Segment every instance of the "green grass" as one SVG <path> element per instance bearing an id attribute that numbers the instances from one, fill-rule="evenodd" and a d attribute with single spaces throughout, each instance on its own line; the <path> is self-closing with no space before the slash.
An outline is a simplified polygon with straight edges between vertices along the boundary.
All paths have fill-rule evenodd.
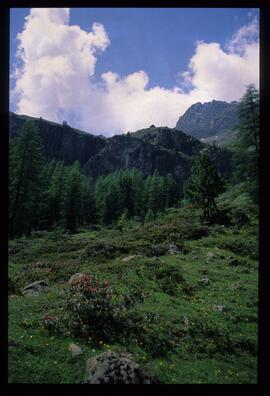
<path id="1" fill-rule="evenodd" d="M 138 225 L 123 231 L 103 228 L 98 231 L 84 231 L 72 236 L 49 233 L 30 239 L 11 240 L 10 247 L 16 248 L 9 261 L 9 276 L 16 286 L 9 299 L 9 383 L 82 383 L 86 358 L 97 354 L 105 350 L 128 351 L 139 364 L 163 383 L 243 383 L 257 383 L 257 357 L 258 245 L 256 212 L 247 205 L 248 220 L 240 229 L 233 226 L 209 226 L 201 224 L 198 211 L 184 208 L 171 210 L 154 222 L 142 226 Z M 145 297 L 143 301 L 138 300 L 130 309 L 130 320 L 138 319 L 145 330 L 137 337 L 120 337 L 109 342 L 104 346 L 99 339 L 84 340 L 65 335 L 49 333 L 43 326 L 43 315 L 60 313 L 64 301 L 66 284 L 70 276 L 78 271 L 85 272 L 110 281 L 112 288 L 122 295 L 141 289 Z M 19 290 L 33 280 L 47 279 L 52 285 L 51 289 L 37 297 L 22 297 Z M 164 242 L 175 243 L 183 249 L 181 254 L 156 257 L 145 257 L 146 250 Z M 94 255 L 82 256 L 88 246 L 98 244 L 100 240 L 110 241 L 110 253 L 104 256 L 101 250 Z M 71 357 L 68 346 L 72 341 L 82 347 L 83 353 L 75 359 Z M 236 202 L 226 193 L 220 200 L 220 205 L 228 206 L 228 202 Z M 238 259 L 237 266 L 230 266 L 228 260 L 233 257 Z M 123 258 L 130 255 L 141 255 L 125 262 Z M 215 306 L 224 306 L 220 313 Z M 136 322 L 131 322 L 136 330 Z M 214 254 L 211 258 L 208 253 Z"/>

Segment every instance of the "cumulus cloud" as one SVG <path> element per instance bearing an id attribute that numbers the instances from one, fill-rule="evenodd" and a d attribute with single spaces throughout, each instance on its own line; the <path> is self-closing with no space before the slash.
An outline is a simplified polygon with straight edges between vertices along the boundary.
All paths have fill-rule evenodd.
<path id="1" fill-rule="evenodd" d="M 195 50 L 186 70 L 180 74 L 183 82 L 170 89 L 158 86 L 148 88 L 149 76 L 142 70 L 121 77 L 114 71 L 103 72 L 100 83 L 94 83 L 95 66 L 100 52 L 105 51 L 110 42 L 103 25 L 95 23 L 91 32 L 86 32 L 78 26 L 69 24 L 69 9 L 42 9 L 34 8 L 26 19 L 23 31 L 18 35 L 19 45 L 17 55 L 23 64 L 15 71 L 16 85 L 12 98 L 17 101 L 17 113 L 40 117 L 61 123 L 65 119 L 73 126 L 93 133 L 111 135 L 146 127 L 152 124 L 174 127 L 179 117 L 192 103 L 209 101 L 213 99 L 230 101 L 239 99 L 243 94 L 247 84 L 254 83 L 258 88 L 259 80 L 259 59 L 258 22 L 256 18 L 247 25 L 237 30 L 224 50 L 219 43 L 197 42 Z"/>
<path id="2" fill-rule="evenodd" d="M 17 56 L 23 63 L 22 68 L 16 70 L 17 79 L 14 93 L 19 99 L 17 105 L 17 111 L 22 114 L 47 118 L 54 121 L 61 121 L 72 113 L 76 114 L 78 122 L 83 115 L 85 105 L 89 106 L 89 100 L 93 98 L 93 90 L 90 78 L 94 75 L 97 58 L 97 51 L 104 51 L 109 44 L 109 39 L 102 25 L 95 23 L 91 32 L 87 32 L 75 25 L 69 26 L 69 8 L 59 9 L 33 8 L 26 20 L 23 31 L 18 35 L 19 45 Z M 92 108 L 96 106 L 92 102 Z"/>

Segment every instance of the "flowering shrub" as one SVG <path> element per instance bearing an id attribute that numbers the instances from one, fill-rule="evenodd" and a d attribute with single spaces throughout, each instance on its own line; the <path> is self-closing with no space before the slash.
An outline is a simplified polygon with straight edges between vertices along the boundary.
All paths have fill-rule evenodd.
<path id="1" fill-rule="evenodd" d="M 43 321 L 45 327 L 49 332 L 50 333 L 56 333 L 54 332 L 60 333 L 64 333 L 65 331 L 65 330 L 62 323 L 60 315 L 53 316 L 50 314 L 48 314 L 44 316 Z"/>
<path id="2" fill-rule="evenodd" d="M 100 282 L 94 277 L 85 274 L 80 278 L 73 281 L 70 287 L 67 291 L 66 302 L 64 309 L 64 315 L 63 319 L 67 326 L 74 335 L 86 336 L 93 335 L 104 338 L 108 338 L 111 334 L 114 320 L 114 307 L 112 303 L 112 295 L 110 285 L 108 281 Z"/>
<path id="3" fill-rule="evenodd" d="M 66 291 L 66 300 L 60 315 L 53 316 L 48 313 L 44 318 L 44 326 L 51 332 L 60 332 L 66 335 L 72 335 L 76 337 L 99 339 L 110 341 L 117 339 L 121 339 L 132 340 L 139 343 L 139 345 L 144 345 L 148 352 L 156 356 L 164 354 L 170 343 L 168 339 L 168 333 L 161 332 L 158 326 L 156 329 L 157 323 L 163 323 L 155 313 L 138 313 L 133 308 L 135 304 L 144 300 L 145 296 L 144 292 L 139 288 L 132 289 L 124 295 L 114 294 L 108 281 L 98 281 L 97 278 L 85 274 L 79 278 L 74 280 Z"/>

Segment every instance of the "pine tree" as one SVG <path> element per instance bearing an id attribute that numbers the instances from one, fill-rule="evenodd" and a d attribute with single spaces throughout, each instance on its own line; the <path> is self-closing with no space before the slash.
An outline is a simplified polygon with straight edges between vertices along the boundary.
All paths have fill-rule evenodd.
<path id="1" fill-rule="evenodd" d="M 82 203 L 82 197 L 83 195 L 81 179 L 80 166 L 78 161 L 75 161 L 71 167 L 68 170 L 66 186 L 66 190 L 63 197 L 64 201 L 63 217 L 64 225 L 68 230 L 72 233 L 76 231 L 79 224 L 79 221 L 81 217 Z"/>
<path id="2" fill-rule="evenodd" d="M 217 209 L 215 199 L 223 190 L 223 183 L 220 177 L 214 164 L 210 159 L 208 150 L 204 150 L 196 159 L 191 171 L 191 175 L 189 179 L 185 182 L 184 187 L 184 192 L 185 198 L 189 199 L 192 202 L 203 208 L 203 218 L 209 218 Z"/>
<path id="3" fill-rule="evenodd" d="M 134 216 L 136 216 L 143 220 L 145 211 L 144 204 L 144 193 L 143 195 L 144 189 L 144 181 L 142 172 L 138 171 L 137 169 L 133 169 L 131 174 L 132 176 L 132 181 L 134 196 Z"/>
<path id="4" fill-rule="evenodd" d="M 110 174 L 112 175 L 102 176 L 97 180 L 95 188 L 95 203 L 97 210 L 97 214 L 99 221 L 106 224 L 110 224 L 118 219 L 121 209 L 121 197 L 119 185 L 119 174 Z"/>
<path id="5" fill-rule="evenodd" d="M 52 176 L 56 166 L 57 162 L 56 160 L 53 160 L 48 163 L 46 163 L 43 169 L 41 177 L 42 181 L 42 186 L 41 201 L 40 203 L 41 207 L 40 211 L 39 228 L 44 229 L 48 229 L 50 226 L 50 218 L 49 220 L 50 206 L 49 193 L 51 184 Z"/>
<path id="6" fill-rule="evenodd" d="M 258 164 L 259 158 L 259 120 L 260 114 L 259 91 L 252 84 L 247 87 L 246 92 L 240 101 L 239 110 L 239 122 L 236 139 L 236 142 L 234 146 L 235 154 L 234 162 L 236 167 L 235 176 L 236 181 L 242 181 L 246 182 L 247 188 L 254 201 L 258 203 L 258 191 L 259 187 L 258 184 L 259 168 Z"/>
<path id="7" fill-rule="evenodd" d="M 145 221 L 146 223 L 149 222 L 153 221 L 155 218 L 155 216 L 152 210 L 150 209 L 148 209 L 148 210 L 145 217 Z"/>
<path id="8" fill-rule="evenodd" d="M 133 218 L 134 216 L 134 195 L 133 180 L 131 172 L 128 170 L 121 172 L 119 179 L 119 185 L 121 197 L 120 197 L 123 208 L 127 209 L 129 218 Z"/>
<path id="9" fill-rule="evenodd" d="M 154 174 L 148 179 L 147 188 L 147 206 L 153 213 L 155 217 L 160 208 L 161 203 L 160 202 L 160 178 L 157 170 L 155 170 Z"/>
<path id="10" fill-rule="evenodd" d="M 169 208 L 176 205 L 179 199 L 179 196 L 178 187 L 176 182 L 170 173 L 166 177 L 166 205 L 165 203 L 166 208 Z"/>
<path id="11" fill-rule="evenodd" d="M 64 198 L 64 194 L 66 186 L 66 174 L 67 170 L 64 166 L 63 162 L 58 161 L 55 166 L 53 173 L 52 173 L 50 185 L 48 191 L 48 212 L 47 214 L 48 218 L 48 222 L 50 226 L 54 225 L 59 226 L 63 221 Z"/>
<path id="12" fill-rule="evenodd" d="M 92 179 L 82 175 L 82 218 L 81 223 L 84 224 L 90 224 L 95 222 L 96 220 L 95 208 L 94 191 L 93 183 Z"/>
<path id="13" fill-rule="evenodd" d="M 44 162 L 40 137 L 37 129 L 33 121 L 27 121 L 23 127 L 22 133 L 16 138 L 10 142 L 10 148 L 9 167 L 10 171 L 9 176 L 9 229 L 11 237 L 24 234 L 29 235 L 32 229 L 36 227 L 38 224 L 41 207 L 42 178 L 41 178 Z"/>

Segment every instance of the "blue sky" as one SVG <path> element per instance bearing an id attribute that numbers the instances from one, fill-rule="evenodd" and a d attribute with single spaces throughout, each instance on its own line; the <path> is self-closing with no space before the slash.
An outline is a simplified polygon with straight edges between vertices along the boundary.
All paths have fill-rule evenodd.
<path id="1" fill-rule="evenodd" d="M 65 116 L 69 123 L 96 133 L 103 132 L 111 127 L 114 134 L 130 129 L 134 129 L 141 125 L 133 116 L 123 122 L 116 122 L 122 114 L 117 115 L 117 110 L 112 112 L 112 103 L 119 98 L 119 107 L 123 103 L 129 103 L 127 110 L 132 111 L 132 107 L 137 108 L 135 99 L 125 100 L 123 84 L 127 85 L 124 79 L 128 76 L 141 71 L 140 75 L 135 74 L 132 84 L 142 84 L 142 90 L 148 94 L 143 97 L 145 105 L 139 112 L 136 108 L 136 117 L 145 118 L 145 122 L 156 117 L 152 123 L 164 120 L 166 125 L 172 123 L 192 100 L 198 98 L 223 99 L 212 95 L 219 95 L 218 89 L 206 92 L 199 82 L 200 74 L 192 78 L 209 54 L 217 59 L 217 68 L 224 53 L 230 53 L 226 47 L 236 37 L 238 48 L 241 44 L 244 51 L 258 39 L 253 37 L 255 21 L 259 22 L 259 9 L 235 8 L 201 8 L 148 8 L 85 8 L 81 9 L 71 8 L 69 12 L 68 26 L 79 25 L 82 34 L 91 32 L 93 23 L 101 24 L 108 38 L 107 42 L 97 43 L 93 53 L 95 65 L 91 72 L 91 90 L 96 92 L 98 86 L 103 84 L 102 90 L 110 93 L 106 98 L 92 104 L 94 97 L 89 94 L 89 107 L 103 107 L 100 117 L 104 120 L 104 128 L 95 115 L 85 120 L 81 121 L 88 109 L 80 110 L 81 115 L 73 116 L 81 103 L 68 103 L 67 111 L 59 105 L 60 113 L 53 113 L 43 106 L 31 105 L 28 94 L 35 92 L 33 87 L 25 86 L 30 79 L 36 80 L 30 73 L 16 77 L 19 81 L 16 95 L 12 96 L 11 109 L 18 112 L 28 110 L 29 115 L 37 115 L 44 110 L 44 115 L 58 121 Z M 161 92 L 155 88 L 160 87 L 164 96 L 168 97 L 168 112 L 177 110 L 177 101 L 181 98 L 172 90 L 185 88 L 180 72 L 189 72 L 189 82 L 186 86 L 190 90 L 196 88 L 200 95 L 185 97 L 185 103 L 175 115 L 168 116 L 168 123 L 165 115 L 159 120 L 149 103 L 159 97 L 157 108 L 164 107 L 164 101 L 160 103 Z M 24 18 L 29 15 L 30 9 L 11 9 L 10 48 L 10 56 L 11 74 L 15 69 L 15 63 L 21 72 L 25 61 L 21 58 L 16 60 L 15 55 L 18 45 L 17 34 L 24 30 Z M 39 14 L 33 17 L 29 32 L 29 36 L 35 34 L 34 18 L 40 22 L 52 17 Z M 117 73 L 117 86 L 110 75 L 105 88 L 102 73 Z M 253 71 L 256 65 L 246 65 L 245 72 L 250 74 L 246 79 L 255 79 Z M 224 93 L 224 100 L 239 99 L 243 91 L 240 87 L 238 98 Z M 26 32 L 23 44 L 24 50 L 31 44 Z M 189 66 L 190 61 L 195 55 L 194 68 L 190 71 Z M 30 71 L 30 63 L 35 57 L 31 48 L 31 60 L 27 60 Z M 16 78 L 11 81 L 11 89 L 15 88 Z M 47 40 L 55 41 L 55 36 L 51 34 Z M 242 67 L 241 59 L 239 58 L 239 72 Z M 215 66 L 210 64 L 208 69 L 212 71 Z M 209 44 L 207 48 L 197 42 Z M 242 34 L 236 35 L 241 29 L 245 29 Z M 62 53 L 63 58 L 67 59 L 69 55 Z M 212 43 L 218 43 L 220 49 L 215 47 Z M 42 41 L 42 32 L 38 31 L 39 36 Z M 208 75 L 202 70 L 201 76 Z M 43 31 L 47 36 L 48 29 Z M 171 102 L 175 99 L 175 107 Z M 67 76 L 65 86 L 69 81 Z M 49 94 L 46 90 L 46 98 Z M 148 116 L 144 116 L 147 110 Z"/>

